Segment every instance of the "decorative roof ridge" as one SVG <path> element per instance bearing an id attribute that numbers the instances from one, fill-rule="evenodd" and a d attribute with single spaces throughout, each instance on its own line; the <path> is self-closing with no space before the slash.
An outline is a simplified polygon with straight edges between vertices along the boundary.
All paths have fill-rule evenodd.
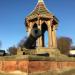
<path id="1" fill-rule="evenodd" d="M 53 12 L 49 11 L 44 2 L 44 0 L 38 0 L 38 2 L 35 7 L 33 11 L 31 13 L 34 11 L 39 3 L 42 3 L 47 11 L 52 14 L 52 13 Z"/>
<path id="2" fill-rule="evenodd" d="M 43 2 L 45 1 L 42 0 L 38 0 L 38 3 Z"/>
<path id="3" fill-rule="evenodd" d="M 36 9 L 39 4 L 42 3 L 44 6 L 46 10 L 47 11 L 51 14 L 53 15 L 52 12 L 49 11 L 46 6 L 43 0 L 38 0 L 37 4 L 36 4 L 34 9 L 29 13 L 29 15 L 33 13 Z M 38 9 L 38 11 L 39 11 L 39 10 Z"/>

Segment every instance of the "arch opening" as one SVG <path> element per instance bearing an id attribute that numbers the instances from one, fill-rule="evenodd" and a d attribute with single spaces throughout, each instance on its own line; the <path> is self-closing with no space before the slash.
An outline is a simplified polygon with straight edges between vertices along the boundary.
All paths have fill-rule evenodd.
<path id="1" fill-rule="evenodd" d="M 46 23 L 44 22 L 41 27 L 42 33 L 42 47 L 48 47 L 48 27 Z"/>
<path id="2" fill-rule="evenodd" d="M 33 26 L 33 28 L 37 28 L 37 24 L 35 23 Z"/>

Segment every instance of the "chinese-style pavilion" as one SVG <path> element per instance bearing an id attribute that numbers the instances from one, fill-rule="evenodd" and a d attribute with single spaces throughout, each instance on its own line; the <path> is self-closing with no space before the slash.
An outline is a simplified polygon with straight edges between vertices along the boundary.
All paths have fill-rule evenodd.
<path id="1" fill-rule="evenodd" d="M 43 47 L 41 48 L 45 47 L 45 41 L 44 37 L 46 37 L 44 35 L 45 31 L 48 31 L 48 48 L 57 48 L 56 34 L 56 30 L 58 25 L 58 21 L 56 17 L 51 13 L 49 11 L 46 7 L 43 0 L 38 0 L 38 2 L 36 6 L 32 12 L 26 17 L 25 21 L 25 25 L 28 33 L 30 34 L 31 30 L 36 27 L 40 29 L 42 33 L 42 36 L 38 38 L 37 42 L 36 40 L 37 47 L 41 47 L 39 48 Z"/>

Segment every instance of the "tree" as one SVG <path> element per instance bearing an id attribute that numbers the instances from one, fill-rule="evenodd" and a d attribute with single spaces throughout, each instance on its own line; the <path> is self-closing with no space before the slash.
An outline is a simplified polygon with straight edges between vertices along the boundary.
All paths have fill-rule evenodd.
<path id="1" fill-rule="evenodd" d="M 68 54 L 69 50 L 71 49 L 72 39 L 68 37 L 61 37 L 57 39 L 57 46 L 61 53 L 64 54 Z"/>
<path id="2" fill-rule="evenodd" d="M 14 45 L 13 47 L 9 47 L 7 51 L 8 51 L 10 55 L 16 55 L 17 53 L 17 49 Z"/>
<path id="3" fill-rule="evenodd" d="M 0 40 L 0 48 L 1 50 L 2 43 Z"/>
<path id="4" fill-rule="evenodd" d="M 24 44 L 27 38 L 28 37 L 25 37 L 21 40 L 20 41 L 18 45 L 18 47 L 24 47 Z"/>

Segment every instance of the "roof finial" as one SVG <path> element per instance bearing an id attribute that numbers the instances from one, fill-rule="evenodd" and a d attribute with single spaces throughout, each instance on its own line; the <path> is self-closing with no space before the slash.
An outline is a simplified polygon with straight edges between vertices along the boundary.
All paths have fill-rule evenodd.
<path id="1" fill-rule="evenodd" d="M 43 2 L 45 1 L 42 0 L 38 0 L 38 3 Z"/>

